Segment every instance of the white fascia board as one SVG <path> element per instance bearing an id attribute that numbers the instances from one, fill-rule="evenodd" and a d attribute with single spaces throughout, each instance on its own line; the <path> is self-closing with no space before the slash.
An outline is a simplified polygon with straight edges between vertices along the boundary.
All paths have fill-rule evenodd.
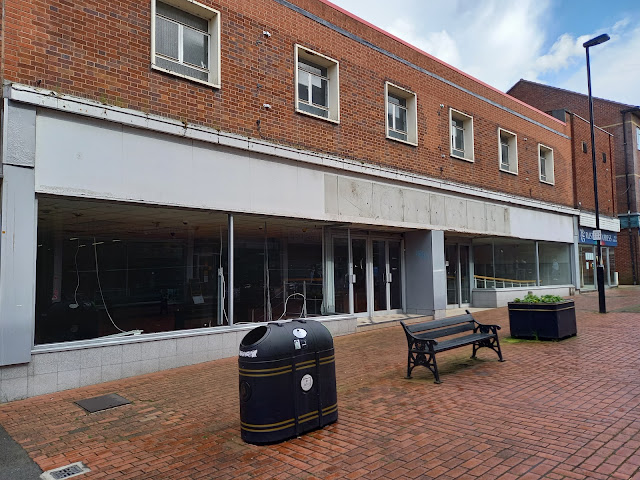
<path id="1" fill-rule="evenodd" d="M 620 232 L 620 222 L 618 218 L 614 218 L 602 215 L 599 215 L 600 225 L 601 229 L 614 232 Z M 596 225 L 596 220 L 595 213 L 585 212 L 579 212 L 579 225 L 595 229 Z"/>
<path id="2" fill-rule="evenodd" d="M 249 151 L 263 153 L 277 157 L 342 171 L 370 176 L 488 200 L 569 215 L 579 215 L 579 210 L 573 208 L 538 200 L 521 197 L 454 182 L 435 179 L 427 176 L 360 162 L 281 145 L 263 140 L 259 140 L 169 118 L 144 113 L 136 110 L 109 105 L 96 101 L 75 96 L 59 94 L 53 91 L 15 83 L 9 83 L 4 85 L 4 95 L 8 100 L 113 122 L 134 127 Z"/>

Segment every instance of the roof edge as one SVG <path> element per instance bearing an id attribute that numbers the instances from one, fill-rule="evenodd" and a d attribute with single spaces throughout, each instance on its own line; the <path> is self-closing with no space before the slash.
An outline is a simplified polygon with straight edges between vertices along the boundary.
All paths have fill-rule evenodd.
<path id="1" fill-rule="evenodd" d="M 405 46 L 433 60 L 473 81 L 537 113 L 541 114 L 545 117 L 566 126 L 566 123 L 506 93 L 445 62 L 398 37 L 369 22 L 354 14 L 334 4 L 328 0 L 318 0 L 319 2 L 328 6 L 356 21 L 363 24 Z"/>
<path id="2" fill-rule="evenodd" d="M 554 86 L 528 80 L 524 79 L 521 79 L 513 85 L 507 92 L 511 91 L 514 88 L 521 83 L 525 83 L 533 85 L 540 87 L 556 90 L 575 95 L 586 98 L 588 98 L 588 94 L 585 94 Z M 603 98 L 593 96 L 593 100 L 598 100 L 613 104 L 619 105 L 623 107 L 632 108 L 637 108 L 637 106 Z"/>

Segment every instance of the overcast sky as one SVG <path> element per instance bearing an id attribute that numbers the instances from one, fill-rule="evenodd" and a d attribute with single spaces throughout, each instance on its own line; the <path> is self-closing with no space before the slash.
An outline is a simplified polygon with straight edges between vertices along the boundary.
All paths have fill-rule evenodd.
<path id="1" fill-rule="evenodd" d="M 593 95 L 633 105 L 640 105 L 640 0 L 393 0 L 329 0 L 337 5 L 457 68 L 503 91 L 507 90 L 521 78 L 575 91 L 587 93 L 585 54 L 583 42 L 602 33 L 609 33 L 611 41 L 590 49 Z"/>

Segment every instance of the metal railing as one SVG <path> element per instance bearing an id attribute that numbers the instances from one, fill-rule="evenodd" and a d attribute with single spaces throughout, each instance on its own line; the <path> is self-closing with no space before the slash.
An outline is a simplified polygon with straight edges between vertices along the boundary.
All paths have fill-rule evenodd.
<path id="1" fill-rule="evenodd" d="M 536 286 L 536 280 L 526 280 L 510 279 L 495 277 L 491 277 L 476 275 L 474 275 L 474 288 L 486 289 L 487 288 L 502 288 L 527 287 Z"/>

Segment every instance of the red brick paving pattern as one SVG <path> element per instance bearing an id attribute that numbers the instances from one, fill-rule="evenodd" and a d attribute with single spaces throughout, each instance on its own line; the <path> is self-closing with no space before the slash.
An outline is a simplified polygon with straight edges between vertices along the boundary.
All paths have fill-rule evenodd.
<path id="1" fill-rule="evenodd" d="M 393 479 L 434 478 L 443 479 L 640 479 L 640 313 L 613 311 L 640 304 L 640 287 L 607 291 L 609 314 L 597 314 L 597 294 L 577 295 L 578 337 L 560 342 L 502 342 L 506 363 L 499 363 L 494 352 L 481 350 L 478 360 L 469 360 L 470 346 L 439 355 L 443 383 L 437 386 L 425 368 L 415 369 L 413 380 L 405 380 L 406 344 L 401 327 L 384 328 L 335 339 L 339 405 L 339 423 L 277 445 L 259 447 L 246 444 L 240 440 L 236 358 L 226 359 L 0 405 L 0 422 L 44 470 L 82 460 L 93 470 L 82 479 Z M 72 401 L 113 392 L 132 400 L 132 404 L 89 416 Z M 507 308 L 476 313 L 478 320 L 503 324 L 502 337 L 509 336 Z"/>

